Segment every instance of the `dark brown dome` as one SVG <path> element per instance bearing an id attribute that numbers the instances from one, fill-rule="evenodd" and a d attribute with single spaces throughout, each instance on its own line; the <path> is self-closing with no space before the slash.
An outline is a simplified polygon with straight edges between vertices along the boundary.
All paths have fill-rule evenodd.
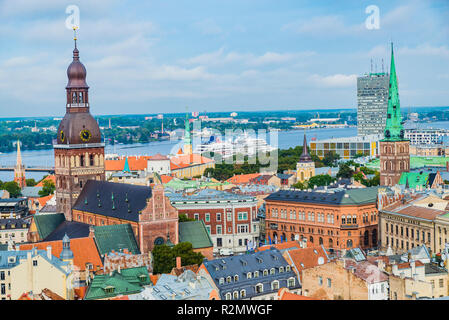
<path id="1" fill-rule="evenodd" d="M 57 144 L 72 144 L 101 143 L 101 134 L 100 129 L 96 121 L 89 112 L 82 112 L 78 113 L 66 113 L 63 119 L 60 123 L 57 134 Z"/>
<path id="2" fill-rule="evenodd" d="M 88 86 L 86 82 L 86 78 L 87 72 L 85 66 L 80 62 L 79 57 L 79 52 L 76 46 L 73 52 L 73 60 L 72 62 L 67 69 L 68 83 L 66 88 L 88 88 Z"/>

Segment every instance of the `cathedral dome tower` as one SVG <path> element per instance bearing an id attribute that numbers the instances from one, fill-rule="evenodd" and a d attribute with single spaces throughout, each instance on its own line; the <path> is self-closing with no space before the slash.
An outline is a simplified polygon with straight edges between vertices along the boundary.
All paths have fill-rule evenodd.
<path id="1" fill-rule="evenodd" d="M 66 113 L 59 125 L 57 133 L 57 141 L 54 146 L 55 156 L 56 194 L 57 207 L 59 212 L 64 212 L 67 220 L 72 220 L 71 209 L 84 185 L 89 179 L 100 180 L 105 180 L 104 155 L 104 144 L 102 141 L 101 132 L 97 122 L 90 113 L 88 86 L 86 80 L 87 72 L 85 66 L 81 63 L 75 37 L 75 47 L 73 51 L 73 60 L 70 64 L 67 69 L 68 82 L 66 88 Z"/>

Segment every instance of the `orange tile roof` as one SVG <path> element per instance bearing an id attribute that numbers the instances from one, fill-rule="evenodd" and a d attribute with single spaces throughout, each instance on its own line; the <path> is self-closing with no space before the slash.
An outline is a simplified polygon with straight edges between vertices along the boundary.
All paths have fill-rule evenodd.
<path id="1" fill-rule="evenodd" d="M 173 178 L 172 176 L 164 175 L 159 176 L 161 177 L 161 180 L 162 184 L 165 184 L 171 181 Z"/>
<path id="2" fill-rule="evenodd" d="M 320 257 L 324 259 L 323 263 L 327 263 L 329 260 L 325 251 L 322 246 L 316 246 L 314 247 L 302 248 L 289 250 L 284 256 L 289 257 L 294 265 L 298 271 L 301 279 L 302 277 L 302 270 L 303 270 L 315 267 L 319 265 L 318 261 Z"/>
<path id="3" fill-rule="evenodd" d="M 313 298 L 288 292 L 285 292 L 280 298 L 280 300 L 317 300 Z"/>
<path id="4" fill-rule="evenodd" d="M 111 300 L 129 300 L 129 297 L 127 296 L 117 296 L 110 299 Z"/>
<path id="5" fill-rule="evenodd" d="M 49 180 L 53 182 L 55 184 L 56 184 L 56 180 L 55 175 L 48 175 L 48 176 L 37 184 L 36 183 L 36 187 L 43 187 L 43 185 L 44 181 Z"/>
<path id="6" fill-rule="evenodd" d="M 259 173 L 253 173 L 249 174 L 245 174 L 235 175 L 227 180 L 226 181 L 233 184 L 248 184 L 250 181 L 251 180 L 259 176 L 261 174 Z"/>
<path id="7" fill-rule="evenodd" d="M 146 169 L 147 167 L 147 161 L 152 157 L 148 156 L 130 156 L 132 157 L 128 157 L 127 156 L 128 160 L 129 167 L 131 171 L 142 171 Z M 120 159 L 114 160 L 105 160 L 105 171 L 123 171 L 125 164 L 125 159 L 126 157 L 121 157 Z"/>
<path id="8" fill-rule="evenodd" d="M 158 281 L 159 277 L 159 275 L 150 275 L 150 279 L 154 286 L 155 285 L 156 285 Z"/>
<path id="9" fill-rule="evenodd" d="M 86 268 L 86 263 L 91 263 L 96 270 L 96 266 L 104 267 L 103 265 L 97 248 L 93 238 L 77 238 L 70 240 L 70 247 L 74 255 L 74 263 L 80 270 L 84 271 Z M 62 249 L 62 239 L 57 241 L 39 242 L 38 243 L 24 244 L 20 245 L 20 250 L 30 250 L 34 247 L 40 250 L 46 250 L 47 246 L 52 246 L 52 255 L 59 257 L 61 253 Z"/>
<path id="10" fill-rule="evenodd" d="M 39 203 L 41 209 L 54 195 L 50 194 L 52 195 L 50 195 L 43 197 L 37 198 L 37 199 Z"/>
<path id="11" fill-rule="evenodd" d="M 198 164 L 206 164 L 214 161 L 215 160 L 205 157 L 204 157 L 198 154 L 187 154 L 185 155 L 180 155 L 174 156 L 170 158 L 170 162 L 171 170 L 174 170 L 187 167 Z"/>
<path id="12" fill-rule="evenodd" d="M 33 300 L 29 295 L 28 293 L 24 293 L 16 300 Z"/>

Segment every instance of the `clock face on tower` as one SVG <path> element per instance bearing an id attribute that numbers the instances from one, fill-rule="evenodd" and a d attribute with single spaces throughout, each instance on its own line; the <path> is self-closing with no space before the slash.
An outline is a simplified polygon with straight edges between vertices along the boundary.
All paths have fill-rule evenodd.
<path id="1" fill-rule="evenodd" d="M 61 130 L 60 133 L 60 138 L 63 143 L 65 140 L 65 134 L 63 130 Z"/>
<path id="2" fill-rule="evenodd" d="M 88 142 L 90 139 L 92 135 L 90 131 L 86 129 L 85 129 L 81 131 L 80 134 L 81 139 L 85 142 Z"/>

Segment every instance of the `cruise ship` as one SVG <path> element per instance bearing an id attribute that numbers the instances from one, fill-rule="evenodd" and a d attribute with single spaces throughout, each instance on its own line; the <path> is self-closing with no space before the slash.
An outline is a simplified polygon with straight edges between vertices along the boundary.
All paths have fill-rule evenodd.
<path id="1" fill-rule="evenodd" d="M 208 141 L 198 144 L 195 148 L 194 153 L 213 153 L 220 154 L 224 158 L 232 156 L 238 154 L 242 154 L 250 156 L 256 155 L 259 152 L 270 152 L 276 149 L 268 144 L 265 140 L 261 138 L 257 138 L 249 135 L 245 132 L 244 134 L 228 140 L 222 141 L 214 136 L 210 136 Z"/>

